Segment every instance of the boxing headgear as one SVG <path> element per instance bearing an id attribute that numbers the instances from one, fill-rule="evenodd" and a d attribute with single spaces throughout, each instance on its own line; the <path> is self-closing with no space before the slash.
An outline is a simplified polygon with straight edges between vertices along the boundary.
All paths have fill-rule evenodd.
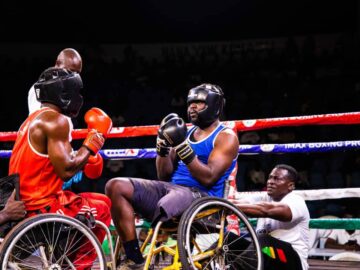
<path id="1" fill-rule="evenodd" d="M 43 103 L 50 103 L 55 105 L 59 107 L 64 115 L 71 117 L 76 117 L 83 103 L 83 98 L 80 91 L 83 87 L 82 79 L 78 73 L 69 71 L 65 69 L 52 67 L 45 70 L 40 76 L 38 80 L 34 85 L 35 92 L 37 100 Z"/>
<path id="2" fill-rule="evenodd" d="M 193 121 L 191 123 L 201 128 L 205 128 L 209 126 L 216 120 L 217 120 L 222 112 L 225 100 L 222 89 L 219 86 L 211 84 L 202 84 L 189 90 L 187 101 L 188 106 L 192 102 L 200 101 L 205 103 L 205 108 L 198 112 L 197 120 Z M 191 118 L 188 111 L 188 118 L 190 122 Z"/>

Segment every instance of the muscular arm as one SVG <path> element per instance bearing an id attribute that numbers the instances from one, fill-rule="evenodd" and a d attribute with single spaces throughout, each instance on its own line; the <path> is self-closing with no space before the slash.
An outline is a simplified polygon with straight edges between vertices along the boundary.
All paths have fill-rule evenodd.
<path id="1" fill-rule="evenodd" d="M 31 139 L 34 146 L 36 148 L 42 153 L 47 153 L 57 175 L 65 181 L 69 180 L 75 173 L 82 169 L 87 161 L 90 154 L 89 150 L 82 146 L 77 152 L 73 152 L 72 146 L 69 141 L 69 123 L 65 116 L 52 111 L 43 114 L 35 123 L 33 128 L 31 126 Z"/>
<path id="2" fill-rule="evenodd" d="M 225 172 L 230 166 L 233 160 L 237 157 L 239 145 L 238 139 L 235 133 L 231 129 L 226 129 L 217 136 L 215 143 L 214 148 L 210 155 L 208 160 L 208 164 L 202 163 L 197 157 L 191 162 L 187 166 L 189 170 L 193 177 L 197 179 L 201 184 L 207 187 L 211 187 Z"/>
<path id="3" fill-rule="evenodd" d="M 260 202 L 253 204 L 245 204 L 241 202 L 239 202 L 235 200 L 231 200 L 232 204 L 233 203 L 242 211 L 247 215 L 251 217 L 259 217 L 270 218 L 281 221 L 288 222 L 292 220 L 292 214 L 291 210 L 288 205 L 282 203 L 272 202 Z"/>
<path id="4" fill-rule="evenodd" d="M 167 157 L 163 157 L 157 156 L 156 159 L 156 166 L 158 179 L 164 181 L 168 181 L 170 178 L 174 170 L 174 162 L 176 157 L 176 153 L 174 149 L 171 149 L 169 154 Z"/>

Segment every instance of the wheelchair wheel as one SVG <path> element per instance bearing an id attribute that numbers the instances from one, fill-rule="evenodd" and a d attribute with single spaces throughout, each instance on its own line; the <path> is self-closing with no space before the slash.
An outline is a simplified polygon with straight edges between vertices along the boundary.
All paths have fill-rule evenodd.
<path id="1" fill-rule="evenodd" d="M 261 270 L 263 262 L 260 246 L 255 231 L 245 215 L 231 203 L 221 198 L 209 197 L 205 197 L 196 200 L 184 213 L 181 218 L 178 229 L 178 248 L 182 269 L 231 269 L 235 270 L 244 269 L 248 269 Z"/>
<path id="2" fill-rule="evenodd" d="M 0 257 L 1 267 L 2 270 L 15 269 L 47 269 L 51 270 L 70 269 L 102 269 L 106 269 L 105 257 L 100 244 L 97 238 L 93 232 L 81 222 L 73 218 L 61 215 L 53 214 L 41 214 L 24 220 L 12 229 L 8 234 L 1 245 Z M 88 259 L 90 254 L 93 254 L 95 261 L 83 259 Z"/>

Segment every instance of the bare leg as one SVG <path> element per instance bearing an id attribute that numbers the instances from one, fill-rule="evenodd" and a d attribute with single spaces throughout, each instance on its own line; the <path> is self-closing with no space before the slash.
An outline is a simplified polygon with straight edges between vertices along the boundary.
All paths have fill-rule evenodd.
<path id="1" fill-rule="evenodd" d="M 111 213 L 113 221 L 118 233 L 123 241 L 128 241 L 136 239 L 136 230 L 135 225 L 134 210 L 130 202 L 133 195 L 134 189 L 132 184 L 128 178 L 112 178 L 106 185 L 105 191 L 107 196 L 111 199 L 112 202 Z"/>

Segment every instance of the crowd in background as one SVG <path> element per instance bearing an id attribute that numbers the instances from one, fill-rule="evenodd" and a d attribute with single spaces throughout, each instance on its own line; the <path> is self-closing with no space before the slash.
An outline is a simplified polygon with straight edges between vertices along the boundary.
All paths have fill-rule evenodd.
<path id="1" fill-rule="evenodd" d="M 104 59 L 101 47 L 91 44 L 78 49 L 84 60 L 82 76 L 84 83 L 84 95 L 85 102 L 82 113 L 94 106 L 101 108 L 111 116 L 115 126 L 151 125 L 158 124 L 165 115 L 173 111 L 186 119 L 186 93 L 191 87 L 204 82 L 214 83 L 221 86 L 225 92 L 226 102 L 224 120 L 235 120 L 360 111 L 360 68 L 359 37 L 346 34 L 337 34 L 331 44 L 325 48 L 317 46 L 317 36 L 306 36 L 299 41 L 290 36 L 282 47 L 272 45 L 271 41 L 265 46 L 250 46 L 237 50 L 226 49 L 218 50 L 207 49 L 195 54 L 187 50 L 163 50 L 161 56 L 155 59 L 149 59 L 130 45 L 123 50 L 121 59 L 115 58 L 109 61 Z M 282 154 L 240 155 L 238 160 L 239 168 L 237 178 L 238 190 L 260 190 L 265 187 L 266 177 L 272 167 L 279 162 L 291 164 L 299 170 L 301 175 L 300 187 L 305 189 L 324 188 L 360 187 L 360 152 L 354 150 L 343 152 L 308 154 Z M 33 54 L 15 61 L 8 54 L 0 54 L 1 68 L 1 87 L 0 96 L 2 111 L 0 118 L 2 131 L 16 131 L 27 115 L 27 92 L 42 70 L 53 65 L 54 54 L 42 59 Z M 240 144 L 246 144 L 305 142 L 347 140 L 359 140 L 358 126 L 328 126 L 281 128 L 239 133 Z M 130 161 L 106 160 L 103 177 L 99 180 L 87 180 L 73 187 L 75 191 L 89 190 L 103 192 L 106 181 L 115 176 L 133 176 L 152 179 L 156 179 L 155 160 L 136 160 Z M 331 202 L 323 201 L 308 204 L 312 217 L 328 214 L 340 216 L 354 204 L 349 200 L 339 200 Z M 155 137 L 127 139 L 109 139 L 104 148 L 134 148 L 155 147 Z M 73 121 L 76 129 L 85 127 L 81 116 Z M 1 160 L 1 175 L 7 175 L 7 161 Z M 2 149 L 12 149 L 12 143 L 2 143 Z M 75 140 L 74 149 L 78 145 Z"/>

